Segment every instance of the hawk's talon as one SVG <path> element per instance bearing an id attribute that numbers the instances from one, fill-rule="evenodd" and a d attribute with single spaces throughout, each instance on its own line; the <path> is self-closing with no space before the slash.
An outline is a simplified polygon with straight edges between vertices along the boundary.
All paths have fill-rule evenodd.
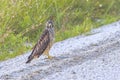
<path id="1" fill-rule="evenodd" d="M 48 59 L 53 59 L 55 57 L 51 56 L 48 56 Z"/>

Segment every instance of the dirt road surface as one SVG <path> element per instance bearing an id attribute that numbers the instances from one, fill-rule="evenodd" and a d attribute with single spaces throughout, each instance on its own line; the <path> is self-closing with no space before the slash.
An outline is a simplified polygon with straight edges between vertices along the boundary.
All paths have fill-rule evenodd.
<path id="1" fill-rule="evenodd" d="M 0 62 L 0 80 L 120 80 L 120 21 L 107 25 L 103 26 L 100 28 L 92 30 L 89 34 L 91 35 L 82 35 L 71 38 L 68 39 L 60 42 L 55 43 L 50 51 L 50 54 L 55 57 L 51 60 L 47 59 L 46 58 L 43 54 L 40 58 L 37 59 L 35 59 L 29 64 L 25 64 L 25 63 L 27 59 L 28 55 L 30 55 L 30 52 L 26 53 L 15 58 Z"/>

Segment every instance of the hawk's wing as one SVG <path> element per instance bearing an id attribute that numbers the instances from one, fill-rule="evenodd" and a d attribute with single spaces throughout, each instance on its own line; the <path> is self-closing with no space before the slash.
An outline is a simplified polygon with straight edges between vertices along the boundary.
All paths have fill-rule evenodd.
<path id="1" fill-rule="evenodd" d="M 49 44 L 50 42 L 49 32 L 46 28 L 43 33 L 37 43 L 34 47 L 32 52 L 30 56 L 28 57 L 28 61 L 25 63 L 29 63 L 35 56 L 38 57 L 41 55 L 42 55 L 42 54 L 45 50 Z"/>

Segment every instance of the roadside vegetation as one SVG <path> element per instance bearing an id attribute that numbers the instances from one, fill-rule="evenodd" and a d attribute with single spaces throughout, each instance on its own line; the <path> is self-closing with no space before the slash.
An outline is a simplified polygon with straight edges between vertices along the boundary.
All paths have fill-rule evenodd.
<path id="1" fill-rule="evenodd" d="M 45 26 L 45 23 L 50 16 L 53 16 L 54 18 L 55 27 L 56 37 L 56 41 L 60 41 L 68 38 L 71 37 L 85 33 L 89 31 L 94 28 L 96 28 L 102 25 L 108 24 L 118 20 L 120 20 L 120 0 L 1 0 L 0 3 L 0 62 L 1 60 L 5 60 L 11 58 L 12 58 L 18 55 L 23 54 L 31 49 L 32 46 L 29 46 L 29 43 L 30 44 L 34 45 L 35 43 L 39 38 L 41 33 Z"/>

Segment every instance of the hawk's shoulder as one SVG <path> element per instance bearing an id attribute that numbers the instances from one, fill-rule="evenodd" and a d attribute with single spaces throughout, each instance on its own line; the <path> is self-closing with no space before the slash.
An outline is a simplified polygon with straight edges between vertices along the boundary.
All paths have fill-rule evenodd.
<path id="1" fill-rule="evenodd" d="M 39 41 L 37 42 L 42 41 L 48 39 L 49 39 L 49 32 L 46 28 L 41 35 Z"/>

